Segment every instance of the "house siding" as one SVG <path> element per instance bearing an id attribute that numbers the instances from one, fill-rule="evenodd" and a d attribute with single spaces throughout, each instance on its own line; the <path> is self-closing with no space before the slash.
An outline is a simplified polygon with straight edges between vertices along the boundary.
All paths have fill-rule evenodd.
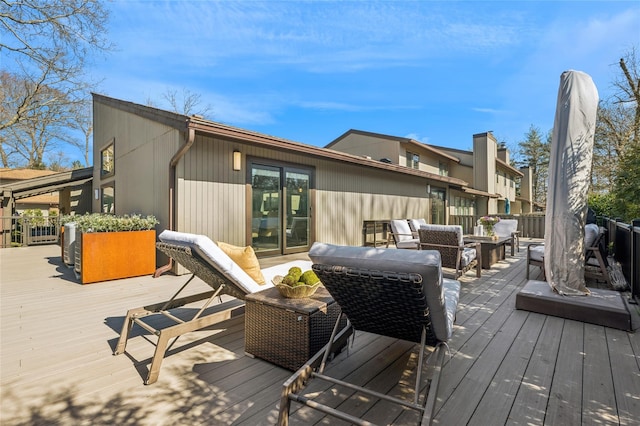
<path id="1" fill-rule="evenodd" d="M 427 218 L 429 213 L 425 179 L 335 162 L 289 152 L 271 150 L 237 142 L 197 135 L 193 146 L 178 165 L 177 206 L 177 229 L 184 232 L 202 233 L 213 239 L 239 245 L 249 242 L 250 230 L 247 225 L 247 199 L 248 195 L 247 156 L 256 161 L 284 163 L 313 168 L 315 172 L 315 208 L 312 212 L 312 222 L 315 226 L 315 241 L 348 245 L 361 245 L 363 220 L 418 217 Z M 233 171 L 231 158 L 234 150 L 242 152 L 243 162 L 241 171 Z"/>
<path id="2" fill-rule="evenodd" d="M 172 157 L 184 139 L 184 133 L 170 126 L 126 112 L 99 102 L 94 102 L 94 120 L 95 126 L 93 159 L 94 169 L 93 190 L 98 190 L 112 182 L 115 187 L 115 214 L 121 215 L 130 214 L 155 215 L 159 222 L 158 229 L 165 229 L 169 227 L 169 164 Z M 101 150 L 114 141 L 114 175 L 104 178 L 100 176 Z M 101 200 L 92 195 L 92 210 L 98 213 L 101 209 Z"/>

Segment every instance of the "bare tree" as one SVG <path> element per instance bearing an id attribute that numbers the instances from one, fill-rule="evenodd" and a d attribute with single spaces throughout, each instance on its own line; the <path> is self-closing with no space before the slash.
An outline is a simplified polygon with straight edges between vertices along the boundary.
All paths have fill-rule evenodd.
<path id="1" fill-rule="evenodd" d="M 213 108 L 208 104 L 202 105 L 202 95 L 191 91 L 187 88 L 183 88 L 181 94 L 175 89 L 168 88 L 162 95 L 164 100 L 168 102 L 173 112 L 189 116 L 194 114 L 202 116 L 206 118 L 212 115 Z M 154 103 L 148 99 L 148 104 L 152 107 Z"/>
<path id="2" fill-rule="evenodd" d="M 633 144 L 640 143 L 640 110 L 638 106 L 640 102 L 640 64 L 634 47 L 615 65 L 619 69 L 612 84 L 615 91 L 611 97 L 600 102 L 595 136 L 592 178 L 592 191 L 598 193 L 605 193 L 613 191 L 615 187 L 615 182 L 620 172 L 619 163 L 624 156 L 626 149 Z"/>
<path id="3" fill-rule="evenodd" d="M 2 131 L 4 152 L 6 147 L 11 153 L 11 163 L 33 168 L 42 169 L 46 167 L 44 160 L 47 150 L 55 149 L 67 140 L 68 129 L 73 117 L 73 109 L 69 107 L 74 103 L 68 100 L 56 90 L 47 87 L 39 88 L 37 95 L 34 99 L 34 105 L 20 121 Z M 49 101 L 56 98 L 56 102 Z"/>
<path id="4" fill-rule="evenodd" d="M 13 149 L 33 144 L 35 133 L 46 134 L 43 128 L 33 121 L 39 120 L 38 114 L 45 113 L 47 124 L 51 123 L 55 116 L 54 111 L 60 114 L 57 126 L 69 121 L 69 113 L 62 113 L 64 108 L 73 109 L 78 101 L 84 98 L 90 85 L 85 79 L 84 71 L 86 63 L 93 52 L 105 53 L 111 48 L 105 37 L 108 13 L 100 0 L 0 0 L 0 52 L 3 58 L 2 67 L 3 88 L 6 80 L 13 84 L 11 92 L 1 94 L 0 126 L 1 158 L 4 164 L 10 162 L 11 156 L 19 155 L 28 159 L 29 163 L 34 165 L 42 161 L 43 156 L 39 148 L 33 148 L 30 152 L 16 153 Z M 16 141 L 16 137 L 23 135 L 31 128 L 32 136 L 30 141 Z"/>
<path id="5" fill-rule="evenodd" d="M 93 131 L 92 108 L 92 104 L 90 99 L 86 98 L 78 101 L 74 105 L 71 116 L 69 126 L 79 134 L 77 135 L 69 135 L 67 142 L 81 151 L 84 159 L 84 166 L 87 167 L 92 163 L 92 137 Z"/>
<path id="6" fill-rule="evenodd" d="M 615 102 L 633 110 L 633 119 L 631 127 L 631 136 L 633 141 L 638 142 L 640 137 L 640 64 L 634 47 L 619 61 L 619 65 L 622 75 L 618 75 L 613 85 L 618 89 L 614 96 Z"/>

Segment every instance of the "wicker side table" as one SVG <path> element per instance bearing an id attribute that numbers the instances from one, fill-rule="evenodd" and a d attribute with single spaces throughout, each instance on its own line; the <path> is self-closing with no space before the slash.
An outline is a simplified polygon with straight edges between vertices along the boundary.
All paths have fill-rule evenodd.
<path id="1" fill-rule="evenodd" d="M 270 288 L 247 296 L 245 307 L 245 353 L 250 356 L 258 357 L 290 370 L 295 371 L 320 350 L 328 342 L 334 325 L 340 311 L 337 305 L 324 287 L 320 287 L 312 297 L 303 299 L 289 299 L 282 297 L 276 288 Z M 345 320 L 343 326 L 347 324 Z"/>

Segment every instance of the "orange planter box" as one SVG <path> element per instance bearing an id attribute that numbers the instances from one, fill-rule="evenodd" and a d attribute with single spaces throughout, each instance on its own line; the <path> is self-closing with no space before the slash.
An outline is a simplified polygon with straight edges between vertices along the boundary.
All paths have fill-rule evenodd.
<path id="1" fill-rule="evenodd" d="M 80 272 L 82 284 L 153 274 L 156 267 L 156 250 L 155 246 L 156 238 L 155 230 L 147 230 L 143 231 L 81 233 L 80 266 Z"/>

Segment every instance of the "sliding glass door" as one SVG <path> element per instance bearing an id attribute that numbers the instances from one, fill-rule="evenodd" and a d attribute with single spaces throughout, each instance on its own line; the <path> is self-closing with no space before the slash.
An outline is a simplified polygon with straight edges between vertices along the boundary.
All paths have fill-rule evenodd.
<path id="1" fill-rule="evenodd" d="M 251 232 L 252 238 L 251 243 L 255 251 L 262 254 L 285 254 L 308 251 L 311 241 L 312 230 L 311 209 L 312 170 L 293 167 L 294 166 L 264 164 L 255 162 L 251 164 L 251 193 L 252 203 Z"/>

